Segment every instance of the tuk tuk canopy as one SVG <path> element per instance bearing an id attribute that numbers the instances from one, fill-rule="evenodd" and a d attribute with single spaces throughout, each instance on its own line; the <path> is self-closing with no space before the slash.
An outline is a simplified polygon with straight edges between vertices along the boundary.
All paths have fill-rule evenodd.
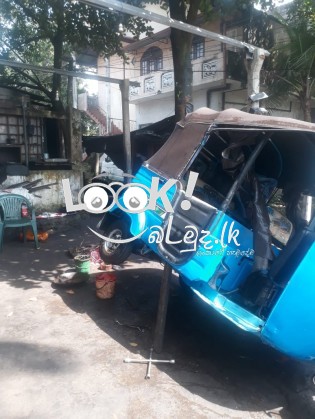
<path id="1" fill-rule="evenodd" d="M 181 121 L 177 123 L 173 132 L 166 143 L 146 162 L 149 168 L 168 178 L 180 179 L 198 151 L 207 141 L 211 141 L 211 133 L 218 133 L 227 142 L 227 146 L 243 142 L 246 136 L 250 139 L 257 137 L 260 132 L 270 133 L 271 143 L 266 146 L 257 161 L 257 167 L 260 173 L 268 177 L 277 177 L 279 188 L 283 183 L 292 182 L 302 183 L 306 192 L 315 195 L 315 124 L 289 118 L 250 114 L 236 109 L 229 109 L 219 112 L 206 108 L 201 108 L 189 114 Z"/>

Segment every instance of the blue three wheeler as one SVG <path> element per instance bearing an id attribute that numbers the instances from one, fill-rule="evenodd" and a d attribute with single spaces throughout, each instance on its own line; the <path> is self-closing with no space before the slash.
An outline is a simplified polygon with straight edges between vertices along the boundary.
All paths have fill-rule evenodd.
<path id="1" fill-rule="evenodd" d="M 177 124 L 171 136 L 158 152 L 142 165 L 130 184 L 139 184 L 126 189 L 120 198 L 121 205 L 114 205 L 105 215 L 99 226 L 105 237 L 101 244 L 101 253 L 104 261 L 120 264 L 132 252 L 153 253 L 170 265 L 180 276 L 181 282 L 214 309 L 242 329 L 258 336 L 263 342 L 292 357 L 310 360 L 315 359 L 315 222 L 312 197 L 315 193 L 315 124 L 284 118 L 249 114 L 233 109 L 218 112 L 202 107 Z M 157 199 L 153 206 L 149 195 L 155 187 Z M 125 243 L 118 242 L 129 237 L 137 238 Z"/>

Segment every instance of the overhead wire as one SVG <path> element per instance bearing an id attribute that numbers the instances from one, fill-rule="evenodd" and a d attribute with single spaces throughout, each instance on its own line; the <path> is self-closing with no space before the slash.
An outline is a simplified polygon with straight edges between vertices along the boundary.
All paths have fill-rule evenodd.
<path id="1" fill-rule="evenodd" d="M 172 72 L 175 70 L 172 68 L 164 68 L 160 69 L 154 70 L 152 72 L 144 74 L 142 75 L 149 75 L 155 73 Z M 117 73 L 125 69 L 122 67 L 110 67 L 112 66 L 108 67 L 111 70 L 116 70 Z M 295 68 L 291 68 L 285 67 L 287 68 L 277 69 L 277 71 L 287 71 L 287 70 L 291 71 L 296 70 Z M 201 73 L 205 71 L 201 69 L 202 70 L 192 70 L 193 73 Z M 262 69 L 263 72 L 267 73 L 271 73 L 274 71 L 272 70 Z M 214 72 L 219 73 L 224 73 L 227 71 L 225 70 L 214 70 Z M 139 68 L 135 68 L 137 69 L 131 69 L 131 72 L 132 71 L 139 71 L 140 73 L 141 69 Z M 104 81 L 99 81 L 102 83 L 107 83 Z M 130 70 L 129 68 L 125 70 Z"/>

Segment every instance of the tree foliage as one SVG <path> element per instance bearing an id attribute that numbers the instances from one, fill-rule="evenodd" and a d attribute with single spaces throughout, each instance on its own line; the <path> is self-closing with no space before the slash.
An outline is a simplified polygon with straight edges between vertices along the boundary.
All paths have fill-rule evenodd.
<path id="1" fill-rule="evenodd" d="M 268 73 L 267 81 L 273 97 L 279 100 L 293 96 L 299 101 L 304 114 L 304 120 L 311 121 L 311 100 L 315 93 L 315 5 L 313 1 L 309 0 L 296 0 L 290 5 L 286 18 L 278 17 L 287 33 L 287 40 L 280 44 L 275 46 L 272 56 L 272 70 Z"/>
<path id="2" fill-rule="evenodd" d="M 66 0 L 0 0 L 0 31 L 2 42 L 0 46 L 0 53 L 3 58 L 33 64 L 53 67 L 58 69 L 66 68 L 72 53 L 89 48 L 101 55 L 109 56 L 120 51 L 121 38 L 118 29 L 120 23 L 135 36 L 149 29 L 143 20 L 123 14 L 97 9 L 76 1 Z M 62 76 L 56 74 L 52 75 L 6 67 L 2 67 L 0 74 L 0 84 L 4 86 L 13 86 L 35 94 L 39 101 L 49 103 L 56 111 L 64 112 L 64 104 L 62 98 L 67 96 L 62 93 Z M 133 4 L 141 4 L 140 0 L 133 0 Z"/>
<path id="3" fill-rule="evenodd" d="M 305 27 L 309 33 L 310 31 L 314 36 L 315 28 L 315 4 L 313 0 L 295 0 L 291 5 L 288 10 L 287 21 L 295 27 Z"/>

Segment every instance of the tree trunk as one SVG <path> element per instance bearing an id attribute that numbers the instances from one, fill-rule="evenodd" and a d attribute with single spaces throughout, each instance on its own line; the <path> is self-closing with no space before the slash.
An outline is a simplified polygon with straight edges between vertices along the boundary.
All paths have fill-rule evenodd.
<path id="1" fill-rule="evenodd" d="M 304 114 L 304 120 L 308 122 L 311 122 L 311 80 L 309 76 L 308 76 L 306 80 L 305 93 L 303 108 Z"/>
<path id="2" fill-rule="evenodd" d="M 183 119 L 185 115 L 186 103 L 192 101 L 192 77 L 193 77 L 191 60 L 190 59 L 190 55 L 192 38 L 192 34 L 172 28 L 171 31 L 171 39 L 173 58 L 175 89 L 174 93 L 175 97 L 175 115 L 176 121 Z"/>
<path id="3" fill-rule="evenodd" d="M 54 73 L 52 83 L 52 105 L 55 112 L 62 115 L 66 114 L 65 108 L 60 97 L 61 89 L 62 76 Z M 63 37 L 61 33 L 57 33 L 55 37 L 53 45 L 54 49 L 54 68 L 61 69 L 62 67 L 63 45 Z M 64 140 L 60 142 L 60 154 L 64 157 L 69 157 L 69 136 L 68 129 L 66 121 L 61 119 L 58 123 Z"/>
<path id="4" fill-rule="evenodd" d="M 59 69 L 63 68 L 62 67 L 63 45 L 63 37 L 61 33 L 57 33 L 54 39 L 53 45 L 54 51 L 54 68 Z M 60 98 L 61 84 L 61 77 L 63 77 L 59 74 L 55 74 L 54 72 L 53 76 L 52 85 L 52 100 L 57 102 Z"/>
<path id="5" fill-rule="evenodd" d="M 175 115 L 176 121 L 181 120 L 185 115 L 186 104 L 192 100 L 192 78 L 193 80 L 192 66 L 190 56 L 193 35 L 190 33 L 171 28 L 171 41 L 173 58 L 175 89 L 174 93 L 175 105 Z M 194 24 L 198 13 L 201 0 L 187 1 L 169 0 L 170 17 L 188 24 Z"/>
<path id="6" fill-rule="evenodd" d="M 305 100 L 304 113 L 304 121 L 311 122 L 312 122 L 311 117 L 311 99 L 310 97 Z"/>
<path id="7" fill-rule="evenodd" d="M 54 11 L 56 26 L 56 30 L 52 39 L 52 42 L 54 50 L 54 68 L 58 69 L 62 69 L 63 48 L 64 36 L 64 0 L 57 0 L 53 11 Z M 58 95 L 60 100 L 61 82 L 61 75 L 57 74 L 53 74 L 52 87 L 52 96 L 54 101 L 58 102 Z"/>
<path id="8" fill-rule="evenodd" d="M 62 69 L 62 65 L 64 50 L 64 18 L 65 20 L 64 11 L 64 0 L 58 0 L 54 9 L 55 19 L 57 25 L 55 34 L 52 40 L 54 51 L 54 68 L 58 69 Z M 61 93 L 62 75 L 54 73 L 52 80 L 52 101 L 53 109 L 58 113 L 62 115 L 66 115 L 66 110 L 64 105 L 61 99 Z M 63 136 L 63 141 L 60 142 L 61 152 L 62 157 L 70 158 L 70 147 L 71 149 L 70 139 L 67 121 L 60 119 L 58 123 Z"/>

